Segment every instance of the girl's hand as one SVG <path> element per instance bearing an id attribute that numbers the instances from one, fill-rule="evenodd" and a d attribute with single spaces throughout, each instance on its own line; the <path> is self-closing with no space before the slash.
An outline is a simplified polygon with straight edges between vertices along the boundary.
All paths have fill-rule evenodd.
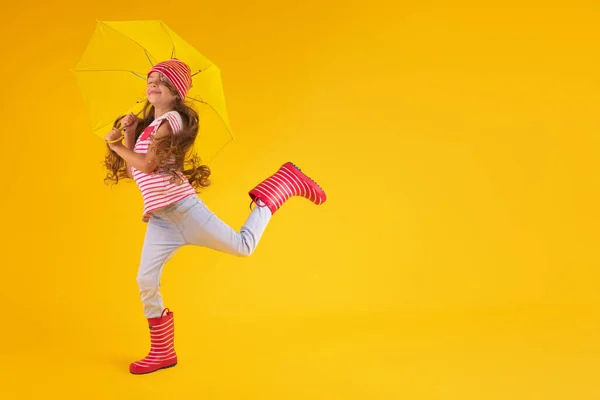
<path id="1" fill-rule="evenodd" d="M 105 140 L 110 144 L 108 145 L 112 147 L 114 144 L 118 144 L 119 142 L 114 143 L 109 143 L 116 140 L 117 140 L 123 136 L 121 132 L 118 128 L 114 128 L 105 136 Z"/>
<path id="2" fill-rule="evenodd" d="M 122 127 L 125 128 L 133 128 L 129 131 L 134 131 L 138 124 L 140 120 L 132 113 L 130 113 L 122 118 L 120 122 Z"/>

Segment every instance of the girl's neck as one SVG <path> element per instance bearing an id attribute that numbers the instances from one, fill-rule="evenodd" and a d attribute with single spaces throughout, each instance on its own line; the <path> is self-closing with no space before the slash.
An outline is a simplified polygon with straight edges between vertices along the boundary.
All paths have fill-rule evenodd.
<path id="1" fill-rule="evenodd" d="M 173 110 L 173 107 L 156 107 L 155 105 L 154 115 L 155 113 L 155 120 L 168 112 L 169 112 Z"/>

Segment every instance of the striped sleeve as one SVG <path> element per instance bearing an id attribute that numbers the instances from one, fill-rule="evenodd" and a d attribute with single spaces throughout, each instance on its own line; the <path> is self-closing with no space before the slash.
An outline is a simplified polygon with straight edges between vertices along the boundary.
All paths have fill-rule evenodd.
<path id="1" fill-rule="evenodd" d="M 180 115 L 177 111 L 173 111 L 166 114 L 166 118 L 170 125 L 173 132 L 176 133 L 182 129 L 183 124 L 182 119 Z"/>

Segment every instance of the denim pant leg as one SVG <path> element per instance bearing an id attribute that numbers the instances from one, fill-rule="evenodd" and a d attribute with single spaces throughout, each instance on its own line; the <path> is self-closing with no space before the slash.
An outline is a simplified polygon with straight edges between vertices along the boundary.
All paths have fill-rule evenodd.
<path id="1" fill-rule="evenodd" d="M 195 205 L 188 210 L 179 225 L 186 241 L 190 244 L 204 247 L 235 256 L 248 256 L 254 252 L 272 216 L 271 211 L 266 207 L 255 207 L 251 212 L 239 232 L 230 227 L 211 211 L 201 200 L 197 199 Z"/>
<path id="2" fill-rule="evenodd" d="M 160 291 L 160 280 L 163 267 L 176 251 L 185 244 L 185 242 L 178 227 L 168 218 L 168 214 L 165 213 L 152 216 L 148 222 L 137 279 L 138 286 L 146 318 L 151 318 L 160 317 L 164 308 Z"/>

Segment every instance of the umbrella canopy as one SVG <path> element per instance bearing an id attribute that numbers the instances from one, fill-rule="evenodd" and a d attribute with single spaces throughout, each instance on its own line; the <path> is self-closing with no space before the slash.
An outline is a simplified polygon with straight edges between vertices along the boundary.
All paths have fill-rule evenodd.
<path id="1" fill-rule="evenodd" d="M 145 93 L 148 72 L 155 64 L 172 58 L 176 58 L 188 64 L 192 71 L 192 87 L 187 94 L 186 102 L 198 112 L 200 119 L 200 127 L 194 148 L 204 163 L 211 161 L 225 145 L 233 139 L 228 118 L 220 72 L 215 65 L 161 21 L 98 21 L 93 35 L 83 55 L 74 71 L 79 86 L 91 118 L 92 131 L 102 139 L 112 128 L 114 121 L 118 116 L 132 112 L 136 114 L 140 113 L 146 100 Z"/>

